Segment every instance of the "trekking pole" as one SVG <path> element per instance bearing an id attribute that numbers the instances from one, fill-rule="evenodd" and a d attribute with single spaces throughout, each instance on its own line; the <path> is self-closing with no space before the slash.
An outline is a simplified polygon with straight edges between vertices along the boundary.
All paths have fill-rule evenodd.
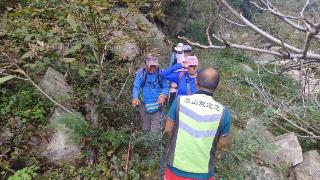
<path id="1" fill-rule="evenodd" d="M 126 159 L 125 168 L 125 172 L 126 176 L 128 175 L 129 163 L 130 158 L 131 154 L 132 145 L 131 144 L 133 140 L 134 132 L 134 126 L 136 115 L 135 117 L 136 113 L 136 108 L 134 105 L 132 109 L 132 114 L 130 115 L 132 115 L 131 119 L 132 117 L 131 126 L 131 130 L 130 130 L 131 132 L 128 146 L 128 150 Z"/>
<path id="2" fill-rule="evenodd" d="M 161 107 L 160 110 L 160 178 L 161 180 L 164 178 L 162 177 L 164 173 L 163 164 L 163 107 Z"/>

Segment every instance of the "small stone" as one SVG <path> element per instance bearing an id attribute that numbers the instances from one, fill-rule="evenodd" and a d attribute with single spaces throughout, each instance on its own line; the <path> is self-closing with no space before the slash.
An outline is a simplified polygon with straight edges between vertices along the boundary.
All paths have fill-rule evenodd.
<path id="1" fill-rule="evenodd" d="M 249 73 L 253 71 L 253 69 L 248 65 L 241 63 L 240 62 L 239 66 L 244 72 Z"/>
<path id="2" fill-rule="evenodd" d="M 29 145 L 34 146 L 38 146 L 39 145 L 41 141 L 39 137 L 37 136 L 33 136 L 30 138 Z"/>
<path id="3" fill-rule="evenodd" d="M 275 61 L 276 59 L 274 55 L 268 54 L 261 54 L 263 55 L 259 56 L 256 62 L 258 64 L 262 64 L 260 65 L 271 63 Z"/>
<path id="4" fill-rule="evenodd" d="M 3 133 L 0 134 L 0 145 L 6 144 L 10 144 L 10 142 L 14 135 L 10 130 L 9 128 L 5 128 L 3 132 Z"/>
<path id="5" fill-rule="evenodd" d="M 30 123 L 27 127 L 27 130 L 30 131 L 34 130 L 36 128 L 32 125 Z"/>

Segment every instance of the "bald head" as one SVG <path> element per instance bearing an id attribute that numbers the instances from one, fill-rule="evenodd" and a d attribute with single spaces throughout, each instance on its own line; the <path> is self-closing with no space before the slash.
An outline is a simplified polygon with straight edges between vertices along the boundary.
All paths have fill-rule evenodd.
<path id="1" fill-rule="evenodd" d="M 208 68 L 203 68 L 199 73 L 197 79 L 197 83 L 200 89 L 203 88 L 214 91 L 217 87 L 219 83 L 220 79 L 220 77 L 219 73 L 215 67 L 206 67 Z"/>

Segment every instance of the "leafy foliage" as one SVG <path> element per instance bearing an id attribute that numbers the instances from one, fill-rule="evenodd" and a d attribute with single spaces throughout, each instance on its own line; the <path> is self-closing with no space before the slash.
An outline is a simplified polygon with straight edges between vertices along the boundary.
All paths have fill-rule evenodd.
<path id="1" fill-rule="evenodd" d="M 10 117 L 14 117 L 21 120 L 24 123 L 38 123 L 43 125 L 47 124 L 47 116 L 46 116 L 48 112 L 52 106 L 52 104 L 42 99 L 39 94 L 29 87 L 23 86 L 17 86 L 14 88 L 2 88 L 0 91 L 0 95 L 2 98 L 0 101 L 1 105 L 0 111 L 2 118 L 6 119 Z"/>
<path id="2" fill-rule="evenodd" d="M 17 171 L 14 175 L 9 177 L 8 180 L 31 180 L 38 174 L 37 171 L 38 169 L 39 171 L 39 167 L 33 166 L 29 166 L 31 167 L 27 167 Z"/>

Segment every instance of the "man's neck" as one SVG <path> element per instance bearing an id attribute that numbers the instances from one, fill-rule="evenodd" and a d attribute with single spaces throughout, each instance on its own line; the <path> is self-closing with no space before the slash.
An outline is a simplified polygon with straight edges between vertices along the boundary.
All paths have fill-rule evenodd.
<path id="1" fill-rule="evenodd" d="M 198 92 L 197 90 L 196 94 L 204 94 L 209 96 L 213 96 L 213 92 L 211 90 L 204 88 L 199 88 L 198 86 Z"/>

